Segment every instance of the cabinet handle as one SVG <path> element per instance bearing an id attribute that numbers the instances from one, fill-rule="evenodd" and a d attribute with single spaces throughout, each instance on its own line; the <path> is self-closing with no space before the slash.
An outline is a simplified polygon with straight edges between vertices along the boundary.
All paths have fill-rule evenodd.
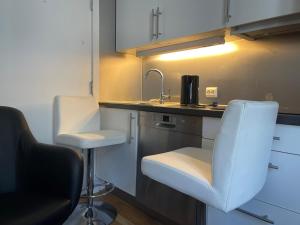
<path id="1" fill-rule="evenodd" d="M 157 32 L 157 28 L 155 28 L 155 19 L 157 16 L 157 14 L 156 14 L 154 9 L 152 9 L 152 40 L 155 39 L 159 38 L 158 37 Z"/>
<path id="2" fill-rule="evenodd" d="M 159 7 L 158 6 L 156 12 L 157 18 L 156 23 L 157 21 L 156 26 L 156 38 L 158 39 L 161 34 L 162 36 L 162 33 L 158 30 L 160 30 L 159 26 L 160 22 L 160 17 L 162 14 L 162 12 L 161 12 Z"/>
<path id="3" fill-rule="evenodd" d="M 278 170 L 279 168 L 279 166 L 277 166 L 271 163 L 269 163 L 268 168 Z"/>
<path id="4" fill-rule="evenodd" d="M 156 127 L 165 128 L 171 129 L 176 128 L 176 125 L 174 124 L 158 123 L 155 124 Z"/>
<path id="5" fill-rule="evenodd" d="M 251 212 L 244 210 L 240 208 L 236 209 L 236 210 L 242 213 L 255 218 L 264 222 L 271 224 L 275 224 L 274 221 L 270 220 L 268 215 L 263 215 L 263 216 L 255 214 Z"/>
<path id="6" fill-rule="evenodd" d="M 278 141 L 280 141 L 280 137 L 276 136 L 275 137 L 274 135 L 273 140 Z"/>
<path id="7" fill-rule="evenodd" d="M 129 134 L 128 143 L 131 144 L 131 143 L 134 138 L 132 135 L 132 122 L 135 118 L 132 113 L 130 113 L 129 118 Z"/>
<path id="8" fill-rule="evenodd" d="M 225 23 L 228 23 L 231 17 L 230 12 L 230 0 L 225 0 L 225 14 L 224 12 L 225 16 Z"/>

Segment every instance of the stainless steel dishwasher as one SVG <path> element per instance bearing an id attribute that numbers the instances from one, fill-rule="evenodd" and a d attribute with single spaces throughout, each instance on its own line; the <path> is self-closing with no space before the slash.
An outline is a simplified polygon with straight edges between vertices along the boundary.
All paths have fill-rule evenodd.
<path id="1" fill-rule="evenodd" d="M 145 176 L 141 172 L 141 159 L 145 156 L 171 151 L 183 147 L 201 147 L 202 125 L 202 117 L 197 117 L 158 113 L 148 112 L 140 112 L 139 121 L 139 136 L 138 159 L 137 182 L 137 200 L 148 208 L 178 224 L 183 225 L 197 225 L 202 224 L 203 219 L 198 218 L 206 215 L 199 215 L 200 212 L 205 213 L 205 206 L 194 199 L 188 196 L 176 191 Z"/>

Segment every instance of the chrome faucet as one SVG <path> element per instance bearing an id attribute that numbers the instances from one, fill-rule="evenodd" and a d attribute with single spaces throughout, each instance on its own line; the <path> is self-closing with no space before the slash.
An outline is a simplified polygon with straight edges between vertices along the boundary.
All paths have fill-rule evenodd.
<path id="1" fill-rule="evenodd" d="M 170 100 L 170 95 L 165 95 L 164 92 L 164 74 L 162 73 L 163 72 L 157 69 L 151 69 L 147 71 L 144 77 L 145 77 L 146 80 L 147 78 L 150 74 L 151 72 L 155 72 L 160 76 L 161 80 L 161 84 L 160 99 L 160 104 L 164 104 L 165 99 L 169 98 Z"/>

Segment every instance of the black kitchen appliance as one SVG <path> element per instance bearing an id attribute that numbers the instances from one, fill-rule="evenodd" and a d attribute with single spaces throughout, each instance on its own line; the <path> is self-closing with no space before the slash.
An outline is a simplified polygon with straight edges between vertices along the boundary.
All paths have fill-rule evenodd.
<path id="1" fill-rule="evenodd" d="M 198 95 L 199 93 L 199 76 L 195 75 L 183 75 L 181 79 L 181 105 L 198 105 L 199 99 Z"/>

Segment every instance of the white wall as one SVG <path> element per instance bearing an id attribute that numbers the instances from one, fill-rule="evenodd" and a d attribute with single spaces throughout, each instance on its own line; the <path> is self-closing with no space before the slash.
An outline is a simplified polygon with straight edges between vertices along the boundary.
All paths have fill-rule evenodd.
<path id="1" fill-rule="evenodd" d="M 88 83 L 90 79 L 90 21 L 89 0 L 0 0 L 0 105 L 12 106 L 17 108 L 24 112 L 26 118 L 36 138 L 41 142 L 52 143 L 52 107 L 54 95 L 89 95 Z M 96 10 L 95 17 L 95 54 L 98 54 L 98 10 Z M 98 94 L 98 58 L 96 58 L 95 68 L 96 80 L 95 94 Z M 95 9 L 98 9 L 98 1 L 96 1 Z"/>

